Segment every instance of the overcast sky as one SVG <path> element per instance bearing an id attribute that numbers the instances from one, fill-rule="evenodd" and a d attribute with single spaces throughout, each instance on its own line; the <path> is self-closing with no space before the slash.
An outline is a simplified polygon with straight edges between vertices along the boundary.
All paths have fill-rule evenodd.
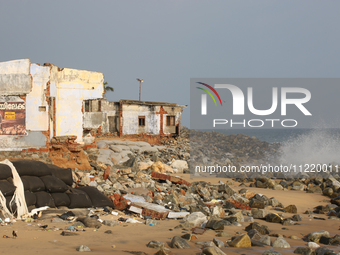
<path id="1" fill-rule="evenodd" d="M 340 36 L 340 0 L 299 0 L 255 0 L 216 1 L 200 0 L 137 0 L 133 1 L 125 0 L 69 0 L 65 1 L 33 0 L 20 1 L 0 0 L 0 62 L 29 57 L 34 64 L 49 62 L 61 67 L 65 67 L 103 72 L 106 80 L 115 90 L 107 95 L 109 100 L 130 99 L 138 100 L 139 84 L 135 78 L 145 79 L 142 85 L 142 100 L 172 102 L 184 105 L 190 105 L 189 87 L 191 78 L 242 78 L 269 77 L 273 78 L 296 77 L 340 77 L 340 52 L 339 48 Z M 182 124 L 189 126 L 189 107 L 184 110 Z"/>

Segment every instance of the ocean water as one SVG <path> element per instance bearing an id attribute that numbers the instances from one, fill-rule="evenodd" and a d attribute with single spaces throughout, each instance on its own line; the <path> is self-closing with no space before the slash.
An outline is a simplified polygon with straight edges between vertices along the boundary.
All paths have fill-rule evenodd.
<path id="1" fill-rule="evenodd" d="M 281 151 L 279 161 L 284 164 L 327 164 L 334 163 L 339 165 L 339 175 L 340 173 L 340 128 L 336 129 L 264 129 L 220 130 L 214 130 L 228 135 L 235 134 L 244 134 L 251 137 L 256 136 L 259 140 L 271 143 L 281 143 Z M 205 130 L 209 132 L 213 130 Z"/>
<path id="2" fill-rule="evenodd" d="M 340 137 L 340 128 L 338 129 L 226 129 L 216 130 L 215 128 L 214 131 L 218 132 L 229 135 L 233 134 L 237 135 L 238 134 L 243 134 L 247 135 L 251 137 L 255 136 L 257 138 L 262 141 L 265 141 L 271 143 L 285 143 L 291 141 L 293 141 L 305 136 L 316 136 L 314 135 L 326 136 L 324 135 L 332 136 L 335 138 Z M 213 131 L 213 130 L 204 130 L 207 131 Z"/>

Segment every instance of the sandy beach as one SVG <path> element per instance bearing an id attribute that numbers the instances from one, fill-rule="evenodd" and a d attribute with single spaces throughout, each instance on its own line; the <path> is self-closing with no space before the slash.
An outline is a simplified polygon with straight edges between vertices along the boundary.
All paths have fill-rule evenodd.
<path id="1" fill-rule="evenodd" d="M 15 238 L 1 238 L 1 252 L 4 254 L 35 254 L 39 253 L 54 254 L 73 254 L 77 253 L 76 248 L 81 245 L 85 245 L 89 247 L 93 254 L 104 254 L 108 253 L 121 254 L 155 254 L 158 249 L 153 249 L 146 246 L 150 241 L 155 240 L 165 243 L 168 248 L 172 238 L 175 236 L 181 236 L 186 233 L 191 233 L 190 229 L 174 228 L 181 223 L 181 221 L 168 219 L 160 221 L 159 225 L 153 226 L 137 223 L 121 223 L 117 226 L 111 227 L 104 225 L 98 229 L 89 228 L 85 228 L 85 231 L 78 231 L 78 236 L 62 236 L 61 232 L 67 228 L 71 224 L 63 223 L 51 223 L 51 219 L 57 214 L 43 214 L 42 219 L 29 223 L 19 221 L 11 225 L 1 226 L 2 234 L 11 237 L 14 229 L 19 237 Z M 269 249 L 278 251 L 282 254 L 292 254 L 295 248 L 301 246 L 306 246 L 306 242 L 302 240 L 309 232 L 323 230 L 327 230 L 332 237 L 339 232 L 339 220 L 319 220 L 311 218 L 305 213 L 302 220 L 298 225 L 288 226 L 283 230 L 283 225 L 275 223 L 270 223 L 263 220 L 254 220 L 258 223 L 267 225 L 272 232 L 283 235 L 292 247 L 289 249 L 283 249 L 268 247 L 235 248 L 227 247 L 221 249 L 227 254 L 260 254 Z M 321 194 L 317 194 L 307 193 L 303 191 L 279 190 L 262 189 L 250 187 L 248 189 L 253 192 L 263 194 L 269 197 L 274 197 L 280 201 L 285 205 L 294 204 L 297 206 L 298 214 L 302 214 L 307 210 L 311 210 L 316 206 L 329 204 L 329 199 Z M 199 254 L 201 251 L 201 246 L 194 243 L 199 242 L 204 242 L 211 241 L 219 231 L 208 230 L 202 235 L 197 235 L 197 240 L 189 242 L 191 249 L 170 249 L 175 254 Z M 225 226 L 224 232 L 234 235 L 238 232 L 243 233 L 247 232 L 243 229 L 250 223 L 241 223 L 243 227 L 233 226 Z M 213 183 L 217 183 L 219 179 L 215 178 L 205 179 L 191 179 L 187 173 L 180 176 L 188 181 L 197 181 L 201 180 Z M 103 220 L 116 220 L 122 216 L 107 215 L 99 218 Z M 239 183 L 235 182 L 231 187 L 235 190 L 240 190 Z M 340 252 L 340 248 L 336 246 L 327 246 L 335 251 Z M 226 237 L 218 237 L 218 239 L 224 242 L 230 239 Z M 39 227 L 43 225 L 48 225 L 46 230 Z M 290 239 L 292 235 L 296 236 L 301 239 Z M 112 235 L 104 232 L 108 230 L 112 230 Z M 284 213 L 285 217 L 293 216 L 290 214 Z M 268 208 L 270 211 L 278 213 L 278 211 Z M 270 237 L 273 242 L 277 237 Z M 323 218 L 327 218 L 326 214 L 323 216 L 317 215 Z"/>

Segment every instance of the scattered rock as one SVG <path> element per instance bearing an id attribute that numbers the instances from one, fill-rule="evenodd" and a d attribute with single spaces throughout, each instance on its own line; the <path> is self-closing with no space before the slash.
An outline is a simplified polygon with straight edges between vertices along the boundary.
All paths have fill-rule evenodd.
<path id="1" fill-rule="evenodd" d="M 266 236 L 262 236 L 258 241 L 266 245 L 271 246 L 272 244 L 270 237 L 267 235 Z"/>
<path id="2" fill-rule="evenodd" d="M 272 246 L 276 248 L 290 248 L 290 246 L 288 242 L 282 237 L 278 237 L 273 243 Z"/>
<path id="3" fill-rule="evenodd" d="M 282 254 L 276 251 L 271 250 L 267 250 L 261 255 L 282 255 Z"/>
<path id="4" fill-rule="evenodd" d="M 156 255 L 173 255 L 173 254 L 170 249 L 163 247 L 165 248 L 160 249 L 157 253 L 154 254 Z"/>
<path id="5" fill-rule="evenodd" d="M 182 235 L 181 237 L 186 240 L 190 241 L 197 240 L 197 236 L 189 233 Z"/>
<path id="6" fill-rule="evenodd" d="M 308 242 L 307 245 L 310 249 L 311 248 L 315 249 L 320 247 L 321 246 L 314 242 Z"/>
<path id="7" fill-rule="evenodd" d="M 172 248 L 183 249 L 189 249 L 190 247 L 190 245 L 182 238 L 178 236 L 177 236 L 173 237 L 173 238 L 170 244 L 171 249 Z"/>
<path id="8" fill-rule="evenodd" d="M 229 233 L 225 232 L 221 232 L 215 235 L 218 237 L 232 237 L 233 235 Z"/>
<path id="9" fill-rule="evenodd" d="M 78 220 L 82 222 L 86 227 L 91 228 L 100 228 L 101 226 L 101 224 L 97 219 L 89 217 L 79 217 Z"/>
<path id="10" fill-rule="evenodd" d="M 229 244 L 229 246 L 234 247 L 251 247 L 251 242 L 250 237 L 246 234 L 241 234 L 243 235 L 236 236 Z"/>
<path id="11" fill-rule="evenodd" d="M 291 213 L 296 214 L 297 212 L 297 207 L 294 205 L 290 205 L 284 208 L 284 209 L 287 213 Z"/>
<path id="12" fill-rule="evenodd" d="M 330 236 L 328 231 L 321 230 L 321 231 L 312 232 L 307 235 L 307 239 L 310 241 L 315 242 L 319 242 L 321 238 L 321 237 L 325 237 L 329 238 L 329 236 Z"/>
<path id="13" fill-rule="evenodd" d="M 109 220 L 105 220 L 104 219 L 103 224 L 107 226 L 111 226 L 111 227 L 119 225 L 119 222 L 117 221 Z"/>
<path id="14" fill-rule="evenodd" d="M 202 251 L 203 254 L 210 255 L 225 255 L 227 254 L 222 251 L 222 250 L 215 246 L 211 246 L 209 247 L 205 247 Z"/>
<path id="15" fill-rule="evenodd" d="M 294 215 L 292 218 L 293 221 L 298 221 L 296 222 L 301 221 L 302 221 L 302 215 L 301 215 L 297 214 L 299 215 Z"/>
<path id="16" fill-rule="evenodd" d="M 75 232 L 69 231 L 62 231 L 61 235 L 64 236 L 78 236 L 79 234 Z"/>
<path id="17" fill-rule="evenodd" d="M 315 250 L 316 254 L 319 255 L 336 255 L 338 254 L 334 252 L 329 248 L 325 246 L 321 247 L 320 247 Z"/>
<path id="18" fill-rule="evenodd" d="M 207 219 L 206 215 L 205 215 L 201 212 L 195 212 L 191 213 L 189 216 L 188 215 L 186 219 L 183 219 L 194 226 L 200 226 L 203 222 L 207 221 Z"/>
<path id="19" fill-rule="evenodd" d="M 256 229 L 257 231 L 263 235 L 266 235 L 270 233 L 270 232 L 267 226 L 263 225 L 258 224 L 260 223 L 255 222 L 253 223 L 252 223 L 245 228 L 245 232 L 246 230 L 247 232 L 252 229 Z"/>
<path id="20" fill-rule="evenodd" d="M 315 254 L 314 250 L 308 247 L 297 247 L 294 251 L 294 253 L 298 254 L 307 255 L 315 255 Z"/>
<path id="21" fill-rule="evenodd" d="M 271 212 L 268 211 L 263 209 L 254 208 L 251 210 L 253 218 L 256 219 L 264 219 L 266 216 L 267 215 Z"/>
<path id="22" fill-rule="evenodd" d="M 157 241 L 150 241 L 147 245 L 147 247 L 152 248 L 157 248 L 159 249 L 164 248 L 165 244 L 161 242 Z"/>
<path id="23" fill-rule="evenodd" d="M 276 223 L 281 223 L 283 222 L 283 218 L 277 214 L 273 213 L 269 213 L 271 214 L 266 215 L 265 219 L 267 220 L 265 221 Z"/>
<path id="24" fill-rule="evenodd" d="M 215 245 L 219 248 L 223 248 L 224 246 L 224 242 L 219 240 L 216 238 L 214 238 L 213 241 Z"/>
<path id="25" fill-rule="evenodd" d="M 76 250 L 80 252 L 89 252 L 92 250 L 90 248 L 84 245 L 80 245 L 79 248 L 78 246 Z"/>

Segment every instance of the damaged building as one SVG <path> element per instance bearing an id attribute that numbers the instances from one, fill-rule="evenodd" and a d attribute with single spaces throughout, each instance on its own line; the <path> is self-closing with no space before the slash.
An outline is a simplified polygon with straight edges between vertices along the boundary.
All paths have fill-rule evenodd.
<path id="1" fill-rule="evenodd" d="M 0 113 L 1 117 L 0 142 L 0 150 L 16 150 L 33 149 L 48 150 L 49 143 L 52 137 L 57 136 L 77 136 L 77 142 L 83 143 L 83 126 L 84 122 L 83 113 L 84 100 L 103 98 L 104 90 L 103 85 L 104 78 L 103 73 L 65 68 L 60 68 L 52 64 L 47 63 L 43 65 L 31 63 L 29 59 L 22 59 L 0 63 Z"/>
<path id="2" fill-rule="evenodd" d="M 85 100 L 84 130 L 100 129 L 102 133 L 116 133 L 120 136 L 126 136 L 140 134 L 140 135 L 163 136 L 175 136 L 180 134 L 181 115 L 185 106 L 181 106 L 174 103 L 155 102 L 130 100 L 121 100 L 117 102 L 112 102 L 104 100 Z"/>
<path id="3" fill-rule="evenodd" d="M 33 149 L 48 152 L 50 143 L 53 137 L 70 136 L 76 137 L 75 142 L 84 144 L 84 135 L 93 130 L 103 133 L 115 133 L 120 136 L 125 136 L 139 134 L 154 136 L 171 136 L 180 134 L 181 113 L 185 107 L 173 103 L 151 102 L 128 100 L 121 100 L 117 102 L 111 102 L 103 99 L 104 91 L 104 74 L 97 72 L 64 68 L 48 63 L 42 65 L 31 63 L 29 59 L 21 59 L 0 63 L 0 151 L 19 151 Z"/>

